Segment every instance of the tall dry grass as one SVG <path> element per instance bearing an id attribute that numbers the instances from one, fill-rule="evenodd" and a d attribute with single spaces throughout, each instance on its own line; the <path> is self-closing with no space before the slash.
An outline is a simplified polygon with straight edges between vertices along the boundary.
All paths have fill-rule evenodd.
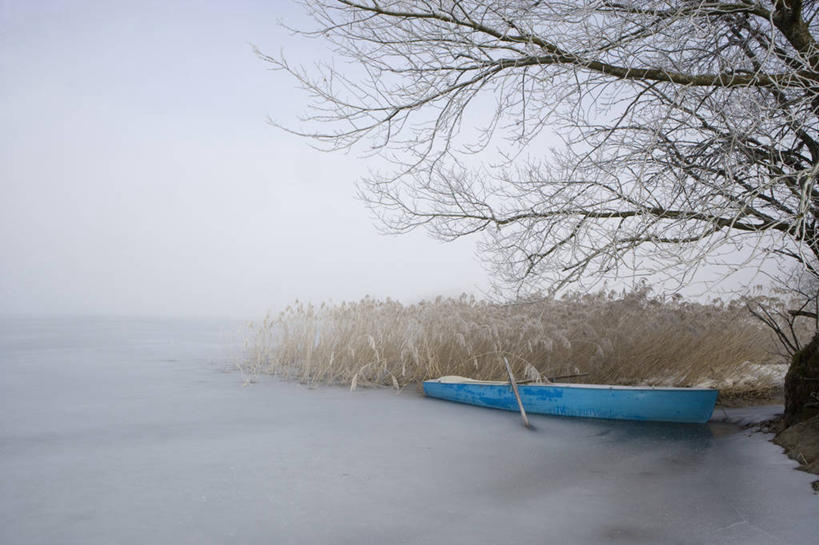
<path id="1" fill-rule="evenodd" d="M 623 294 L 578 295 L 503 305 L 463 296 L 404 305 L 395 301 L 366 298 L 357 302 L 315 306 L 299 303 L 289 306 L 277 316 L 252 325 L 246 345 L 245 371 L 270 373 L 308 383 L 348 384 L 353 388 L 366 385 L 384 385 L 398 388 L 442 375 L 460 375 L 480 379 L 506 379 L 502 356 L 507 356 L 517 376 L 530 379 L 588 372 L 576 382 L 676 386 L 706 385 L 727 388 L 767 388 L 773 386 L 771 374 L 762 373 L 757 380 L 739 381 L 735 378 L 773 359 L 777 346 L 772 334 L 738 303 L 703 304 L 653 297 L 645 289 Z"/>

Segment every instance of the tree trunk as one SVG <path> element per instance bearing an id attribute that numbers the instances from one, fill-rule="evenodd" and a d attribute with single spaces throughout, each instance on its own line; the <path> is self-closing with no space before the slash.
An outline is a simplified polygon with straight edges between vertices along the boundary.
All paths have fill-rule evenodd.
<path id="1" fill-rule="evenodd" d="M 819 414 L 819 333 L 817 333 L 809 344 L 794 355 L 791 365 L 785 378 L 785 425 L 790 426 Z"/>

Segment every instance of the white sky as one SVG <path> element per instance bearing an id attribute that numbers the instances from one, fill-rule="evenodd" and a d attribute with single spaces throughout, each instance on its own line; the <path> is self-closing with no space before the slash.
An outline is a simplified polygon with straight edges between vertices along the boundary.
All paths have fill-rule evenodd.
<path id="1" fill-rule="evenodd" d="M 317 43 L 307 49 L 276 24 L 279 19 L 293 25 L 304 19 L 300 8 L 286 1 L 176 2 L 0 1 L 0 281 L 0 313 L 49 313 L 230 316 L 251 319 L 296 299 L 354 299 L 366 294 L 410 300 L 436 295 L 478 291 L 487 285 L 487 277 L 474 253 L 474 240 L 444 245 L 419 233 L 398 237 L 378 235 L 366 208 L 353 197 L 355 181 L 367 172 L 367 160 L 350 155 L 321 153 L 309 147 L 310 143 L 266 125 L 266 115 L 286 121 L 301 110 L 305 101 L 284 74 L 271 72 L 252 52 L 251 43 L 274 55 L 283 49 L 291 58 L 308 59 L 322 54 Z"/>

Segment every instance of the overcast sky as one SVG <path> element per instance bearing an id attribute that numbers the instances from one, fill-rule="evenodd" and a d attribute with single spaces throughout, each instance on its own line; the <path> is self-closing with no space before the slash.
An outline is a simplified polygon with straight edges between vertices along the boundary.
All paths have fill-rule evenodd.
<path id="1" fill-rule="evenodd" d="M 444 245 L 420 233 L 398 237 L 378 235 L 366 208 L 354 198 L 355 181 L 367 172 L 367 160 L 351 155 L 322 153 L 309 148 L 309 143 L 265 124 L 267 115 L 287 121 L 304 106 L 304 99 L 284 74 L 271 72 L 252 52 L 251 43 L 274 55 L 282 50 L 297 61 L 323 55 L 319 45 L 294 40 L 276 21 L 297 25 L 305 19 L 300 7 L 287 1 L 104 2 L 0 0 L 0 184 L 0 313 L 230 316 L 253 319 L 296 298 L 348 300 L 368 294 L 411 300 L 434 295 L 481 291 L 487 284 L 486 275 L 474 253 L 474 241 Z"/>

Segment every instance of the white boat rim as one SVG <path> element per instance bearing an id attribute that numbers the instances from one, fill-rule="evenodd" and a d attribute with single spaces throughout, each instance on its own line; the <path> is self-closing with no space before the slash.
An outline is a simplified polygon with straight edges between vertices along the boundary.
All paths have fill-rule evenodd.
<path id="1" fill-rule="evenodd" d="M 603 385 L 595 384 L 576 384 L 564 383 L 545 382 L 541 383 L 519 383 L 519 387 L 529 387 L 533 386 L 540 387 L 579 388 L 590 389 L 634 390 L 667 390 L 676 391 L 680 390 L 685 391 L 711 391 L 715 389 L 711 388 L 683 387 L 645 386 Z M 509 385 L 509 381 L 490 381 L 473 379 L 461 376 L 449 375 L 425 381 L 426 382 L 434 382 L 446 384 L 498 385 Z"/>

